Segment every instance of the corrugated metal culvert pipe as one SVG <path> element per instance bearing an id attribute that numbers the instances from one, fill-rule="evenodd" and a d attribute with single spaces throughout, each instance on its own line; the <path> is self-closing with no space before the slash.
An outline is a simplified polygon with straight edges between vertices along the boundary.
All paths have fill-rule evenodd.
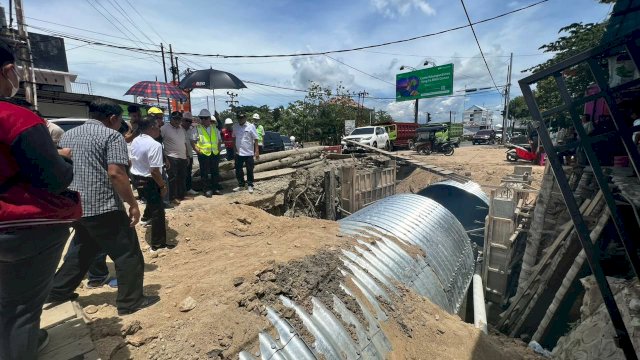
<path id="1" fill-rule="evenodd" d="M 489 206 L 489 199 L 478 184 L 470 181 L 465 183 L 461 183 L 451 180 L 445 180 L 430 185 L 416 193 L 434 200 L 450 211 L 459 221 L 468 233 L 471 240 L 482 248 L 484 241 L 484 233 L 485 219 L 488 214 Z"/>
<path id="2" fill-rule="evenodd" d="M 314 338 L 314 344 L 306 344 L 299 335 L 302 329 L 295 329 L 271 307 L 267 307 L 267 318 L 273 325 L 277 334 L 275 340 L 266 330 L 259 334 L 259 352 L 253 354 L 245 351 L 240 353 L 240 360 L 271 359 L 295 360 L 323 358 L 328 359 L 385 359 L 387 353 L 392 350 L 391 344 L 379 325 L 389 319 L 382 303 L 393 303 L 392 294 L 401 295 L 396 284 L 400 283 L 426 297 L 451 313 L 457 312 L 464 298 L 472 277 L 475 263 L 470 241 L 463 227 L 453 214 L 437 202 L 426 197 L 410 194 L 401 194 L 383 199 L 355 213 L 339 222 L 341 231 L 357 239 L 357 245 L 351 250 L 343 250 L 342 273 L 347 280 L 341 283 L 342 290 L 349 296 L 354 298 L 363 316 L 362 321 L 334 294 L 332 309 L 315 298 L 310 299 L 313 306 L 311 315 L 301 306 L 286 297 L 280 297 L 283 305 L 294 310 L 306 329 Z M 346 329 L 350 327 L 355 331 L 355 340 Z"/>

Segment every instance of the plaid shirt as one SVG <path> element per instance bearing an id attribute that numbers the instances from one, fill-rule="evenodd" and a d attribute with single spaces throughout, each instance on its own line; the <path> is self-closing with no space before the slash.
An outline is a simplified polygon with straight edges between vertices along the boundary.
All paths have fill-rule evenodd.
<path id="1" fill-rule="evenodd" d="M 65 148 L 70 148 L 72 153 L 74 172 L 74 178 L 69 189 L 80 192 L 84 217 L 94 216 L 117 210 L 124 210 L 124 206 L 122 201 L 112 185 L 108 173 L 108 164 L 115 164 L 128 166 L 129 160 L 126 143 L 123 136 L 118 132 L 107 127 L 98 120 L 88 120 L 85 124 L 67 131 L 61 139 L 59 146 Z"/>

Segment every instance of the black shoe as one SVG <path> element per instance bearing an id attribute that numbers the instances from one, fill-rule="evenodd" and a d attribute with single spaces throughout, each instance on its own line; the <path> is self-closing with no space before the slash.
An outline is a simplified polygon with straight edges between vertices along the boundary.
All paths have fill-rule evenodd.
<path id="1" fill-rule="evenodd" d="M 40 352 L 46 348 L 46 347 L 49 343 L 49 335 L 47 331 L 42 329 L 40 329 L 38 335 L 38 352 Z"/>
<path id="2" fill-rule="evenodd" d="M 211 198 L 214 193 L 215 192 L 210 191 L 206 191 L 205 193 L 205 197 L 210 198 Z"/>
<path id="3" fill-rule="evenodd" d="M 128 309 L 124 309 L 122 310 L 118 309 L 118 315 L 120 316 L 132 314 L 138 311 L 139 310 L 149 307 L 159 302 L 161 297 L 157 296 L 143 296 L 143 298 L 141 302 L 137 305 L 132 308 Z"/>
<path id="4" fill-rule="evenodd" d="M 66 297 L 58 298 L 49 296 L 44 303 L 49 304 L 43 308 L 45 309 L 49 309 L 69 301 L 76 300 L 79 296 L 79 294 L 74 292 L 70 295 Z"/>
<path id="5" fill-rule="evenodd" d="M 219 196 L 223 195 L 221 191 L 219 190 L 215 190 L 213 193 L 213 195 L 215 195 Z"/>

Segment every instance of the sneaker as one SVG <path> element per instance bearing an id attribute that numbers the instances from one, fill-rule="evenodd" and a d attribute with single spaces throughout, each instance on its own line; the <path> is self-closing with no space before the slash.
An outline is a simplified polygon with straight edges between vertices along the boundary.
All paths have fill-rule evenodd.
<path id="1" fill-rule="evenodd" d="M 93 289 L 100 288 L 107 283 L 108 278 L 103 278 L 105 279 L 97 280 L 92 280 L 88 281 L 86 287 L 89 289 Z"/>
<path id="2" fill-rule="evenodd" d="M 118 283 L 116 278 L 113 278 L 108 282 L 108 286 L 111 288 L 118 288 Z"/>
<path id="3" fill-rule="evenodd" d="M 233 192 L 239 192 L 239 191 L 243 190 L 244 186 L 239 186 L 234 188 L 233 187 Z"/>
<path id="4" fill-rule="evenodd" d="M 40 329 L 38 335 L 38 352 L 40 352 L 46 348 L 46 347 L 49 343 L 49 335 L 47 331 L 42 329 Z"/>
<path id="5" fill-rule="evenodd" d="M 221 191 L 219 190 L 215 190 L 214 192 L 213 190 L 213 195 L 217 195 L 218 196 L 223 195 Z"/>
<path id="6" fill-rule="evenodd" d="M 132 314 L 138 311 L 151 306 L 159 302 L 161 297 L 157 296 L 143 296 L 143 298 L 141 302 L 137 305 L 131 308 L 127 309 L 118 309 L 118 315 L 120 316 Z"/>
<path id="7" fill-rule="evenodd" d="M 253 193 L 254 191 L 254 190 L 253 186 L 248 186 L 248 191 L 249 193 Z"/>
<path id="8" fill-rule="evenodd" d="M 186 192 L 189 196 L 190 195 L 194 196 L 199 194 L 198 192 L 192 189 L 191 189 Z"/>

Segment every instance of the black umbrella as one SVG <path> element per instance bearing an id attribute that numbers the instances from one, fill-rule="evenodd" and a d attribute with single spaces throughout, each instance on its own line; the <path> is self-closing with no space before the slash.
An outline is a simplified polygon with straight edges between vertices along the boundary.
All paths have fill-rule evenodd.
<path id="1" fill-rule="evenodd" d="M 199 70 L 186 75 L 184 79 L 180 82 L 179 87 L 183 89 L 211 89 L 214 94 L 214 111 L 215 109 L 215 89 L 237 89 L 246 88 L 246 86 L 239 78 L 232 74 L 227 72 L 213 69 L 207 69 L 205 70 Z"/>

